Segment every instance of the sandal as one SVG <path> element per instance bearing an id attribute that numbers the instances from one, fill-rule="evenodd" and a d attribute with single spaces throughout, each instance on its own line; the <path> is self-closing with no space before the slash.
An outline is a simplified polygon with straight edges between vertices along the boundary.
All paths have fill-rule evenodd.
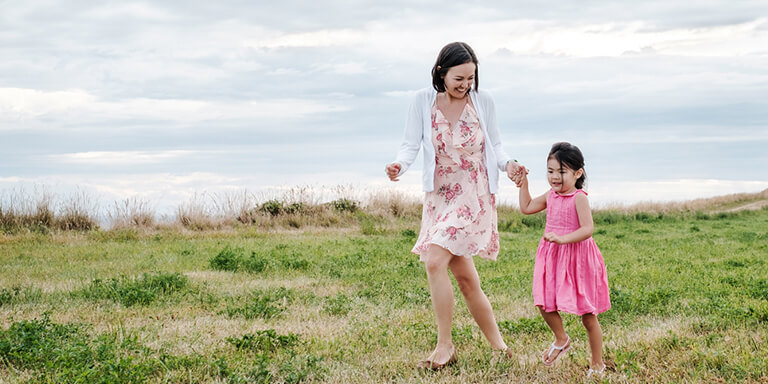
<path id="1" fill-rule="evenodd" d="M 571 346 L 570 338 L 567 334 L 567 339 L 565 343 L 561 346 L 556 346 L 554 342 L 550 345 L 546 358 L 542 358 L 542 361 L 545 366 L 551 366 L 562 356 L 566 354 L 569 350 Z M 559 352 L 552 361 L 548 362 L 547 361 L 551 356 L 555 350 L 559 351 Z"/>
<path id="2" fill-rule="evenodd" d="M 456 353 L 455 347 L 452 347 L 452 351 L 450 356 L 448 360 L 444 363 L 440 364 L 428 359 L 420 361 L 416 366 L 420 369 L 430 370 L 434 371 L 438 371 L 444 368 L 452 365 L 457 362 Z"/>
<path id="3" fill-rule="evenodd" d="M 587 373 L 587 376 L 588 378 L 593 376 L 602 376 L 606 367 L 604 363 L 602 367 L 602 368 L 598 370 L 597 370 L 590 368 L 589 369 Z"/>

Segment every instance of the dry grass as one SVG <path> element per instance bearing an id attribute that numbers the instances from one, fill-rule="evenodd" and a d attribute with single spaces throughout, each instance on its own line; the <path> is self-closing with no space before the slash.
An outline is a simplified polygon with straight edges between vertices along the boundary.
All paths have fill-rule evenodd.
<path id="1" fill-rule="evenodd" d="M 759 209 L 767 203 L 768 199 L 768 189 L 755 193 L 745 193 L 731 194 L 707 198 L 702 198 L 680 202 L 643 202 L 626 206 L 608 206 L 600 208 L 603 210 L 614 210 L 622 212 L 631 213 L 643 212 L 648 213 L 698 212 L 707 212 L 732 211 L 743 209 Z"/>
<path id="2" fill-rule="evenodd" d="M 99 209 L 97 199 L 91 194 L 84 191 L 77 191 L 70 195 L 58 199 L 51 193 L 43 188 L 36 188 L 31 191 L 22 189 L 7 191 L 0 195 L 0 229 L 4 232 L 17 232 L 23 229 L 39 232 L 46 232 L 52 229 L 86 231 L 98 228 Z"/>
<path id="3" fill-rule="evenodd" d="M 115 202 L 112 210 L 108 214 L 108 218 L 112 229 L 139 228 L 150 228 L 154 226 L 156 219 L 156 214 L 149 201 L 141 199 L 137 197 L 133 197 L 120 201 Z"/>
<path id="4" fill-rule="evenodd" d="M 327 189 L 318 190 L 308 186 L 283 189 L 279 198 L 264 195 L 258 196 L 246 190 L 215 194 L 196 194 L 176 208 L 175 214 L 168 217 L 158 217 L 155 209 L 150 201 L 136 197 L 115 202 L 106 213 L 107 227 L 113 230 L 138 230 L 142 232 L 231 231 L 246 226 L 261 231 L 275 231 L 332 228 L 360 228 L 369 235 L 402 227 L 404 223 L 416 225 L 420 219 L 422 206 L 420 199 L 395 189 L 363 192 L 344 185 L 335 187 L 329 194 Z M 6 191 L 0 194 L 0 231 L 5 233 L 36 232 L 46 233 L 52 230 L 73 230 L 86 231 L 98 229 L 99 206 L 95 196 L 81 191 L 59 198 L 42 187 L 31 191 L 21 190 Z M 626 206 L 604 206 L 595 210 L 630 214 L 642 212 L 659 214 L 694 212 L 712 213 L 761 208 L 768 205 L 768 190 L 756 193 L 743 193 L 679 202 L 644 202 Z M 514 230 L 505 227 L 513 224 L 519 213 L 515 206 L 499 205 L 500 230 Z"/>

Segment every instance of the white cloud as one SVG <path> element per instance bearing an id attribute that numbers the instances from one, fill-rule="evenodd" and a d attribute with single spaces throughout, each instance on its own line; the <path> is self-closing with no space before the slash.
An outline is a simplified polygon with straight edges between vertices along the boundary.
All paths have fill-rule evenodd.
<path id="1" fill-rule="evenodd" d="M 157 163 L 192 155 L 199 153 L 199 151 L 177 150 L 169 151 L 101 151 L 85 152 L 51 155 L 47 156 L 52 160 L 67 163 L 109 165 L 132 165 Z"/>
<path id="2" fill-rule="evenodd" d="M 252 38 L 244 41 L 243 45 L 250 48 L 259 49 L 284 48 L 293 48 L 324 47 L 354 45 L 363 43 L 365 36 L 359 30 L 349 29 L 321 29 L 316 31 L 296 33 L 288 33 L 280 34 L 273 32 L 258 38 Z"/>
<path id="3" fill-rule="evenodd" d="M 395 52 L 406 56 L 413 52 L 433 54 L 439 45 L 451 40 L 469 41 L 477 51 L 487 53 L 504 50 L 520 55 L 560 55 L 570 57 L 590 57 L 611 56 L 616 57 L 628 54 L 653 54 L 679 56 L 733 56 L 753 54 L 765 54 L 764 42 L 768 40 L 768 31 L 764 28 L 768 19 L 760 18 L 748 22 L 692 28 L 660 29 L 652 23 L 643 21 L 596 23 L 564 23 L 557 21 L 522 19 L 460 23 L 456 25 L 427 20 L 422 16 L 410 15 L 404 19 L 383 19 L 372 22 L 358 29 L 324 29 L 250 41 L 245 45 L 254 48 L 315 47 L 343 46 L 356 47 L 383 55 Z M 434 28 L 423 29 L 423 22 L 433 23 Z"/>
<path id="4" fill-rule="evenodd" d="M 308 117 L 313 115 L 342 112 L 350 109 L 349 105 L 341 102 L 288 98 L 230 102 L 222 102 L 198 100 L 160 99 L 139 98 L 116 101 L 104 101 L 83 90 L 74 90 L 46 92 L 28 89 L 8 88 L 0 88 L 0 121 L 16 121 L 43 117 L 69 123 L 76 122 L 101 122 L 120 119 L 145 119 L 184 122 L 198 122 L 225 119 L 247 119 L 272 118 L 285 120 Z"/>
<path id="5" fill-rule="evenodd" d="M 54 91 L 48 92 L 31 89 L 11 88 L 0 88 L 0 119 L 23 119 L 37 117 L 46 114 L 65 111 L 73 109 L 82 108 L 95 102 L 96 98 L 84 91 L 77 89 L 61 91 Z"/>
<path id="6" fill-rule="evenodd" d="M 329 71 L 333 73 L 344 75 L 361 74 L 368 72 L 366 67 L 366 63 L 362 62 L 347 62 L 343 63 L 326 65 L 319 66 L 320 69 Z"/>
<path id="7" fill-rule="evenodd" d="M 143 20 L 158 21 L 162 21 L 166 22 L 178 19 L 177 15 L 169 11 L 148 3 L 136 2 L 131 2 L 127 3 L 112 3 L 105 5 L 99 5 L 83 13 L 84 17 L 98 20 L 109 19 L 116 19 L 123 20 L 128 17 Z"/>

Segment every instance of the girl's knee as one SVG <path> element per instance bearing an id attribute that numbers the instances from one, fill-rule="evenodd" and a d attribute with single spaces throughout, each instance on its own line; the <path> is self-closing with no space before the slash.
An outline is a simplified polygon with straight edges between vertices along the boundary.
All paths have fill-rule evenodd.
<path id="1" fill-rule="evenodd" d="M 600 326 L 596 315 L 592 314 L 585 314 L 581 316 L 581 317 L 583 325 L 589 330 Z"/>

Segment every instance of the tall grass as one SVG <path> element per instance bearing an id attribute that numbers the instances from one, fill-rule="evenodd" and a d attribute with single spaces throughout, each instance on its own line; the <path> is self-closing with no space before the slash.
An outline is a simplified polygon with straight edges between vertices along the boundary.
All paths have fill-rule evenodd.
<path id="1" fill-rule="evenodd" d="M 159 217 L 151 201 L 137 197 L 116 201 L 102 215 L 97 198 L 83 190 L 67 196 L 57 196 L 44 189 L 4 191 L 0 195 L 0 232 L 10 234 L 24 232 L 46 233 L 52 230 L 90 231 L 99 229 L 99 217 L 105 217 L 106 227 L 113 230 L 184 230 L 199 231 L 232 229 L 245 226 L 263 230 L 342 227 L 347 228 L 360 228 L 365 234 L 376 234 L 406 226 L 411 230 L 418 225 L 422 207 L 420 199 L 397 190 L 361 191 L 342 185 L 330 190 L 318 190 L 308 186 L 285 188 L 277 195 L 254 194 L 246 189 L 217 194 L 197 193 L 179 205 L 171 216 Z M 661 203 L 647 202 L 624 206 L 604 206 L 594 210 L 596 222 L 609 222 L 633 220 L 646 221 L 663 220 L 682 215 L 711 215 L 745 208 L 761 208 L 768 200 L 768 190 L 757 193 L 742 193 L 688 201 Z M 503 232 L 517 232 L 523 227 L 543 226 L 543 215 L 522 217 L 515 206 L 499 205 L 499 229 Z"/>
<path id="2" fill-rule="evenodd" d="M 0 231 L 7 233 L 16 233 L 20 231 L 26 231 L 47 233 L 51 230 L 69 230 L 86 231 L 98 228 L 98 202 L 92 195 L 84 191 L 78 191 L 68 196 L 64 196 L 58 199 L 50 192 L 42 188 L 36 188 L 31 191 L 23 189 L 19 189 L 3 192 L 0 196 Z"/>
<path id="3" fill-rule="evenodd" d="M 154 226 L 156 219 L 154 210 L 151 206 L 149 201 L 141 199 L 137 197 L 133 197 L 120 201 L 115 202 L 112 210 L 108 214 L 109 221 L 113 229 L 126 228 L 150 228 Z"/>

